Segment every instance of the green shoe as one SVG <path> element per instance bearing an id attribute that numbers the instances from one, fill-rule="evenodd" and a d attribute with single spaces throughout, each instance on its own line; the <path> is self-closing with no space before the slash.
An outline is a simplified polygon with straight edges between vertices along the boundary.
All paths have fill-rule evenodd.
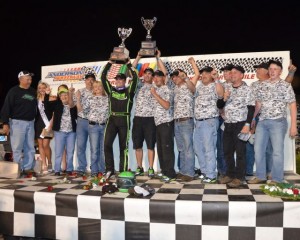
<path id="1" fill-rule="evenodd" d="M 144 175 L 144 171 L 143 167 L 138 167 L 135 172 L 135 176 L 140 176 Z"/>
<path id="2" fill-rule="evenodd" d="M 149 168 L 148 171 L 148 175 L 149 177 L 153 177 L 154 175 L 154 169 L 153 168 Z"/>
<path id="3" fill-rule="evenodd" d="M 177 180 L 174 178 L 170 178 L 167 176 L 164 175 L 159 179 L 163 182 L 168 183 L 175 181 Z"/>

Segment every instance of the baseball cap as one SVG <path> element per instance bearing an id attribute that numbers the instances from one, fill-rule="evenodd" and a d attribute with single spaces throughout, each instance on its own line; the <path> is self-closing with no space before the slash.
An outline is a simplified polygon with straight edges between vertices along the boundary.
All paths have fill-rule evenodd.
<path id="1" fill-rule="evenodd" d="M 213 71 L 213 68 L 208 66 L 206 66 L 200 70 L 200 73 L 206 72 L 210 72 L 209 73 Z"/>
<path id="2" fill-rule="evenodd" d="M 165 76 L 163 72 L 160 70 L 156 70 L 153 75 L 156 76 L 161 76 L 161 77 Z"/>
<path id="3" fill-rule="evenodd" d="M 222 71 L 229 70 L 229 71 L 232 70 L 232 69 L 234 65 L 232 64 L 227 64 L 227 65 L 219 69 Z"/>
<path id="4" fill-rule="evenodd" d="M 268 67 L 272 64 L 274 64 L 280 67 L 281 67 L 281 70 L 283 68 L 282 63 L 279 61 L 274 60 L 270 60 L 268 63 Z"/>
<path id="5" fill-rule="evenodd" d="M 261 68 L 268 69 L 269 65 L 268 63 L 264 62 L 261 63 L 257 65 L 252 66 L 255 68 Z"/>
<path id="6" fill-rule="evenodd" d="M 118 73 L 115 77 L 115 79 L 121 79 L 126 80 L 126 75 L 122 73 Z"/>
<path id="7" fill-rule="evenodd" d="M 179 76 L 179 73 L 182 72 L 186 74 L 187 76 L 186 72 L 181 69 L 177 69 L 170 74 L 171 79 L 173 76 Z"/>
<path id="8" fill-rule="evenodd" d="M 150 73 L 154 74 L 154 70 L 153 69 L 148 67 L 148 69 L 147 67 L 144 71 L 144 73 L 148 72 L 152 72 Z"/>
<path id="9" fill-rule="evenodd" d="M 85 75 L 85 79 L 87 79 L 91 77 L 95 79 L 96 79 L 95 75 L 96 74 L 90 73 Z"/>
<path id="10" fill-rule="evenodd" d="M 231 68 L 234 69 L 235 69 L 239 71 L 244 74 L 245 72 L 244 68 L 242 66 L 238 65 L 235 65 Z"/>
<path id="11" fill-rule="evenodd" d="M 59 95 L 62 93 L 68 93 L 68 89 L 67 88 L 63 88 L 63 87 L 59 89 L 58 94 Z"/>
<path id="12" fill-rule="evenodd" d="M 34 76 L 34 74 L 29 72 L 30 71 L 25 70 L 20 72 L 19 71 L 18 78 L 19 78 L 23 76 Z"/>

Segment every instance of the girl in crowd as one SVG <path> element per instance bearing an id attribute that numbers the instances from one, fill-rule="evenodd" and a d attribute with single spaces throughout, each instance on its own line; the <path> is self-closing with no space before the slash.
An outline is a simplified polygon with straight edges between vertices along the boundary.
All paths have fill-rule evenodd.
<path id="1" fill-rule="evenodd" d="M 59 176 L 61 169 L 61 163 L 64 150 L 66 149 L 67 167 L 67 174 L 71 175 L 73 170 L 73 158 L 75 145 L 76 135 L 76 124 L 77 110 L 76 106 L 70 107 L 69 104 L 69 98 L 68 89 L 64 87 L 59 87 L 58 95 L 59 99 L 55 101 L 50 102 L 49 100 L 50 88 L 47 88 L 46 92 L 45 101 L 45 108 L 54 114 L 53 121 L 53 127 L 55 139 L 55 175 Z"/>
<path id="2" fill-rule="evenodd" d="M 52 114 L 51 112 L 46 110 L 44 106 L 45 90 L 46 92 L 47 87 L 49 87 L 47 83 L 43 82 L 40 82 L 37 87 L 37 94 L 38 108 L 37 115 L 35 123 L 35 139 L 37 139 L 39 152 L 42 162 L 42 172 L 43 174 L 48 173 L 48 169 L 49 169 L 50 172 L 52 169 L 51 159 L 51 155 L 50 140 L 53 138 L 50 136 L 44 136 L 42 133 L 45 128 L 48 132 L 52 130 Z M 55 97 L 50 97 L 49 101 L 52 101 L 56 99 Z M 48 168 L 47 167 L 48 164 Z"/>
<path id="3" fill-rule="evenodd" d="M 89 119 L 89 128 L 88 128 L 90 144 L 91 158 L 91 176 L 93 177 L 97 176 L 99 172 L 103 172 L 105 170 L 104 151 L 104 137 L 105 127 L 108 117 L 109 112 L 108 107 L 108 98 L 100 81 L 95 81 L 93 84 L 93 95 L 87 98 L 86 105 L 89 110 L 88 121 Z M 76 94 L 77 102 L 77 106 L 78 112 L 82 111 L 82 107 L 80 103 L 80 98 L 81 96 L 78 90 Z"/>

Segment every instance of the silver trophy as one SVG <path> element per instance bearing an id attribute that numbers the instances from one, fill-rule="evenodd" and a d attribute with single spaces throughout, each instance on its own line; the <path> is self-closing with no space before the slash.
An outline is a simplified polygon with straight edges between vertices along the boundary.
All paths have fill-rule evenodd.
<path id="1" fill-rule="evenodd" d="M 128 38 L 132 31 L 132 28 L 127 29 L 125 28 L 118 28 L 118 34 L 122 41 L 119 47 L 114 47 L 113 51 L 110 56 L 110 60 L 115 62 L 122 63 L 127 62 L 127 61 L 129 57 L 129 53 L 128 49 L 126 49 L 125 45 L 124 41 L 125 43 L 126 38 Z"/>
<path id="2" fill-rule="evenodd" d="M 155 25 L 157 21 L 157 18 L 155 17 L 152 19 L 145 19 L 142 16 L 141 21 L 145 29 L 147 30 L 146 41 L 142 41 L 141 45 L 140 54 L 143 56 L 155 56 L 157 49 L 156 45 L 156 41 L 152 41 L 152 37 L 150 33 L 151 30 Z"/>

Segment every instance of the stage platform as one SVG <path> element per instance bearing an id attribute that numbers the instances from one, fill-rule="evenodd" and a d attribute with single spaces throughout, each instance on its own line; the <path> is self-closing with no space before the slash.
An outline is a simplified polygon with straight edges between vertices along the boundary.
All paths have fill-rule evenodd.
<path id="1" fill-rule="evenodd" d="M 231 189 L 222 184 L 201 184 L 200 180 L 196 180 L 186 183 L 177 182 L 165 184 L 156 179 L 150 179 L 146 176 L 137 177 L 138 185 L 146 184 L 156 189 L 156 194 L 142 198 L 131 196 L 126 193 L 102 194 L 100 185 L 97 189 L 89 190 L 84 190 L 83 186 L 89 181 L 81 178 L 68 178 L 72 181 L 66 184 L 63 180 L 64 176 L 58 177 L 52 174 L 40 177 L 33 181 L 29 179 L 0 179 L 0 233 L 13 236 L 22 236 L 41 239 L 84 239 L 121 240 L 125 239 L 178 240 L 292 240 L 300 240 L 300 201 L 294 201 L 266 195 L 259 189 L 260 185 L 244 185 L 238 189 Z M 291 183 L 300 184 L 300 176 L 292 173 L 286 173 L 285 179 Z M 54 187 L 52 191 L 48 191 L 50 186 Z"/>

